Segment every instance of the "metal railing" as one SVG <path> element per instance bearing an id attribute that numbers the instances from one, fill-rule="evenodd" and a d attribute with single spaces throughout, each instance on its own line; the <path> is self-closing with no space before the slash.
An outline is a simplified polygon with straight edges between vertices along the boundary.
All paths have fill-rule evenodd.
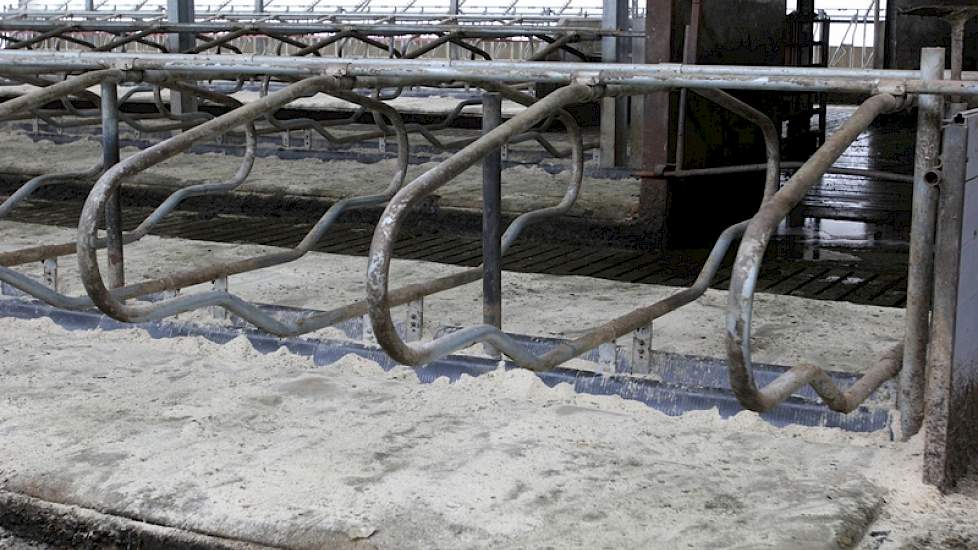
<path id="1" fill-rule="evenodd" d="M 492 25 L 437 21 L 404 22 L 284 21 L 276 19 L 219 21 L 204 21 L 192 23 L 171 23 L 163 21 L 133 21 L 69 19 L 60 21 L 45 19 L 3 18 L 0 22 L 0 46 L 6 49 L 42 49 L 179 53 L 223 53 L 274 54 L 288 56 L 373 57 L 405 58 L 461 56 L 461 52 L 470 58 L 543 60 L 558 53 L 580 60 L 597 60 L 600 39 L 607 36 L 626 38 L 636 33 L 570 25 L 557 26 L 521 23 Z M 176 35 L 189 35 L 191 45 L 174 51 L 174 44 L 166 39 Z"/>
<path id="2" fill-rule="evenodd" d="M 707 289 L 732 244 L 740 239 L 729 295 L 726 338 L 732 391 L 746 408 L 765 411 L 810 384 L 832 410 L 853 411 L 878 386 L 901 371 L 901 349 L 891 350 L 853 386 L 845 390 L 836 387 L 818 365 L 798 365 L 764 388 L 755 387 L 750 359 L 751 306 L 764 249 L 774 229 L 853 140 L 878 116 L 906 107 L 914 95 L 978 97 L 978 84 L 971 75 L 956 74 L 950 81 L 922 77 L 918 71 L 841 70 L 816 68 L 518 62 L 442 62 L 430 60 L 353 60 L 325 58 L 33 51 L 0 51 L 0 75 L 10 79 L 45 78 L 48 85 L 0 105 L 0 117 L 17 116 L 62 97 L 87 95 L 93 81 L 109 87 L 128 82 L 169 87 L 211 98 L 217 93 L 192 87 L 185 82 L 258 77 L 286 85 L 257 100 L 240 105 L 225 101 L 229 111 L 212 118 L 191 120 L 189 129 L 118 162 L 104 162 L 103 171 L 89 194 L 80 217 L 77 242 L 0 253 L 1 280 L 58 307 L 95 307 L 113 318 L 128 322 L 146 321 L 204 307 L 221 307 L 271 333 L 282 336 L 301 334 L 367 313 L 378 343 L 395 361 L 418 366 L 481 341 L 519 365 L 534 370 L 551 369 L 599 346 L 644 329 L 657 318 L 696 299 Z M 475 325 L 429 341 L 408 342 L 398 333 L 390 308 L 418 301 L 431 294 L 479 280 L 492 265 L 394 289 L 390 270 L 393 248 L 406 215 L 427 196 L 510 141 L 531 134 L 550 119 L 558 119 L 566 129 L 571 147 L 571 180 L 560 204 L 519 216 L 502 237 L 503 254 L 526 225 L 567 211 L 581 193 L 584 147 L 579 128 L 564 108 L 605 98 L 681 88 L 691 89 L 767 128 L 769 121 L 720 92 L 726 89 L 821 92 L 846 91 L 873 95 L 781 188 L 777 189 L 778 148 L 769 143 L 768 183 L 763 202 L 752 219 L 733 225 L 720 235 L 694 286 L 583 332 L 581 336 L 538 355 L 494 325 Z M 114 208 L 112 200 L 123 181 L 203 140 L 243 127 L 248 136 L 261 118 L 280 130 L 268 117 L 297 98 L 323 92 L 357 103 L 387 120 L 377 130 L 397 135 L 399 168 L 384 193 L 344 200 L 329 209 L 296 249 L 230 263 L 215 264 L 133 284 L 106 282 L 97 260 L 97 250 L 134 240 L 109 222 L 106 239 L 98 236 L 99 221 Z M 177 289 L 297 259 L 322 237 L 341 210 L 368 204 L 387 204 L 374 232 L 366 272 L 366 302 L 342 305 L 329 311 L 298 318 L 281 318 L 224 290 L 170 297 L 156 303 L 141 303 L 132 298 Z M 408 128 L 379 92 L 383 88 L 460 82 L 500 94 L 526 106 L 521 112 L 467 144 L 412 181 L 404 183 Z M 70 298 L 8 267 L 16 264 L 70 254 L 74 245 L 86 295 Z M 251 168 L 248 158 L 231 181 L 175 195 L 159 208 L 160 213 L 192 193 L 222 193 L 234 188 Z M 542 98 L 529 97 L 512 86 L 527 82 L 558 83 L 558 89 Z M 118 102 L 102 102 L 103 132 L 110 133 Z M 352 92 L 356 88 L 376 90 L 363 96 Z M 103 143 L 117 143 L 110 134 Z"/>
<path id="3" fill-rule="evenodd" d="M 361 0 L 307 0 L 300 2 L 277 0 L 221 0 L 217 1 L 195 2 L 196 11 L 206 15 L 225 14 L 257 13 L 274 15 L 304 13 L 314 13 L 320 15 L 368 14 L 373 16 L 393 15 L 456 16 L 556 18 L 567 17 L 600 19 L 603 7 L 601 2 L 589 1 L 568 1 L 558 5 L 545 5 L 513 1 L 501 3 L 495 1 L 463 0 L 457 2 L 424 0 L 409 0 L 401 4 L 385 1 Z M 61 2 L 22 0 L 15 5 L 6 5 L 4 10 L 13 13 L 42 13 L 89 12 L 102 15 L 114 12 L 151 14 L 166 10 L 166 1 L 136 0 L 129 2 L 120 2 L 108 0 L 72 0 Z M 644 15 L 644 7 L 636 4 L 631 7 L 634 16 L 640 17 Z"/>
<path id="4" fill-rule="evenodd" d="M 832 25 L 846 24 L 838 45 L 831 46 L 832 53 L 828 63 L 829 67 L 869 68 L 876 67 L 882 59 L 882 48 L 883 20 L 880 0 L 872 0 L 866 9 L 855 9 L 850 17 L 846 19 L 832 18 Z"/>

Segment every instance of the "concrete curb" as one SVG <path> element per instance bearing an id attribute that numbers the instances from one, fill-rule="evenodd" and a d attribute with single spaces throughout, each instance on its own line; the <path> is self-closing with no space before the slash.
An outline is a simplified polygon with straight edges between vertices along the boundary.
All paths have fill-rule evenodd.
<path id="1" fill-rule="evenodd" d="M 166 549 L 195 550 L 251 550 L 268 549 L 273 547 L 217 537 L 107 514 L 83 507 L 54 503 L 19 493 L 0 490 L 0 526 L 18 536 L 42 543 L 69 548 L 137 548 L 145 550 Z"/>

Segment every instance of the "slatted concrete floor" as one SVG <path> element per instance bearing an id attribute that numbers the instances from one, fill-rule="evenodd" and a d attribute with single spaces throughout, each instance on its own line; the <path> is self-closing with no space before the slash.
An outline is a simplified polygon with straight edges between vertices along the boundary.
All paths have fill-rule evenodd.
<path id="1" fill-rule="evenodd" d="M 584 276 L 636 283 L 688 286 L 693 283 L 707 255 L 707 250 L 652 252 L 603 246 L 583 246 L 523 239 L 513 246 L 504 259 L 504 269 L 521 272 Z M 904 307 L 906 296 L 906 265 L 901 262 L 856 263 L 773 259 L 764 262 L 758 286 L 760 291 L 810 298 L 886 306 Z M 154 228 L 153 234 L 167 237 L 294 247 L 311 227 L 311 223 L 293 223 L 279 218 L 220 215 L 204 218 L 197 212 L 179 211 L 172 214 Z M 477 236 L 445 232 L 407 233 L 395 245 L 395 257 L 470 266 L 480 264 L 481 245 Z M 367 255 L 373 232 L 372 225 L 340 223 L 313 249 L 324 252 L 361 256 Z M 13 212 L 11 220 L 71 227 L 77 225 L 80 203 L 40 201 L 26 203 Z M 127 207 L 124 211 L 124 224 L 128 230 L 134 227 L 151 211 L 147 208 Z M 726 288 L 731 273 L 729 263 L 722 268 L 712 286 L 721 289 Z"/>

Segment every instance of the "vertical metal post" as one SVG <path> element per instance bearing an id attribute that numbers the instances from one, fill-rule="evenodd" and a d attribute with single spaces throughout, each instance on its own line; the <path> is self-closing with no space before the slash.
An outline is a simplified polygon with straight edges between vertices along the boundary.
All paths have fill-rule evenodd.
<path id="1" fill-rule="evenodd" d="M 122 239 L 121 200 L 121 189 L 118 189 L 109 196 L 105 206 L 106 234 L 106 245 L 108 261 L 108 280 L 110 289 L 124 286 L 123 244 Z M 107 170 L 119 162 L 120 157 L 118 125 L 119 123 L 117 82 L 112 81 L 102 81 L 101 87 L 102 157 L 103 169 Z"/>
<path id="2" fill-rule="evenodd" d="M 799 42 L 799 54 L 801 63 L 805 66 L 810 66 L 813 59 L 815 38 L 814 34 L 815 0 L 798 0 L 796 12 L 803 22 L 799 30 L 800 34 L 798 38 Z"/>
<path id="3" fill-rule="evenodd" d="M 881 0 L 875 0 L 874 6 L 873 25 L 874 32 L 873 37 L 873 68 L 878 69 L 883 68 L 883 57 L 882 50 L 883 44 L 882 40 L 883 28 L 881 25 Z"/>
<path id="4" fill-rule="evenodd" d="M 699 24 L 702 3 L 698 0 L 693 0 L 690 18 L 690 24 L 685 27 L 683 46 L 683 56 L 682 63 L 687 64 L 695 64 L 697 59 Z M 688 98 L 688 90 L 684 88 L 680 90 L 679 107 L 677 115 L 677 134 L 675 154 L 675 170 L 681 170 L 685 167 L 686 121 Z"/>
<path id="5" fill-rule="evenodd" d="M 624 166 L 627 159 L 627 113 L 628 97 L 602 98 L 600 121 L 600 162 L 602 167 Z M 628 14 L 627 0 L 603 0 L 602 28 L 606 30 L 623 30 L 627 28 Z M 628 45 L 627 40 L 611 36 L 602 37 L 602 62 L 612 63 L 624 61 Z"/>
<path id="6" fill-rule="evenodd" d="M 643 106 L 642 157 L 642 169 L 650 173 L 669 162 L 671 123 L 671 93 L 667 91 L 658 91 L 646 95 Z M 673 63 L 672 54 L 674 4 L 672 0 L 646 0 L 645 35 L 645 64 Z M 669 190 L 667 179 L 643 177 L 640 191 L 639 210 L 649 238 L 658 246 L 663 246 L 666 240 L 667 216 L 669 204 Z"/>
<path id="7" fill-rule="evenodd" d="M 449 17 L 453 18 L 460 13 L 461 0 L 449 0 Z M 449 44 L 447 48 L 448 57 L 453 60 L 460 58 L 460 48 L 454 44 Z"/>
<path id="8" fill-rule="evenodd" d="M 173 23 L 195 23 L 194 4 L 193 0 L 167 0 L 167 21 Z M 179 114 L 194 112 L 196 108 L 196 102 L 194 96 L 190 94 L 170 90 L 170 108 L 172 112 Z M 178 32 L 169 35 L 167 41 L 169 51 L 175 53 L 187 51 L 196 45 L 196 39 L 193 32 Z"/>
<path id="9" fill-rule="evenodd" d="M 930 313 L 933 285 L 934 254 L 933 250 L 937 215 L 938 190 L 929 179 L 939 163 L 943 98 L 937 95 L 921 95 L 918 100 L 918 120 L 915 158 L 906 314 L 905 321 L 905 349 L 900 377 L 900 394 L 901 430 L 903 438 L 909 438 L 920 430 L 923 421 L 924 407 L 925 369 L 927 358 L 927 345 L 930 335 Z M 921 79 L 943 79 L 945 56 L 943 48 L 924 48 L 921 57 Z"/>
<path id="10" fill-rule="evenodd" d="M 95 10 L 94 4 L 94 0 L 85 0 L 84 5 L 84 10 L 88 12 L 91 12 Z"/>
<path id="11" fill-rule="evenodd" d="M 265 12 L 265 4 L 264 0 L 255 0 L 254 4 L 254 8 L 255 12 L 260 14 Z"/>
<path id="12" fill-rule="evenodd" d="M 967 13 L 966 14 L 956 15 L 948 18 L 952 28 L 951 37 L 951 80 L 959 81 L 962 80 L 963 67 L 965 27 L 972 15 Z M 955 103 L 961 103 L 962 99 L 959 97 L 952 97 L 951 101 Z"/>
<path id="13" fill-rule="evenodd" d="M 502 323 L 501 300 L 501 223 L 501 150 L 497 149 L 485 157 L 482 164 L 483 176 L 483 216 L 482 239 L 483 261 L 483 322 L 501 329 Z M 483 110 L 482 130 L 484 135 L 502 123 L 501 95 L 497 93 L 485 93 L 482 98 Z M 498 351 L 486 344 L 485 349 L 487 354 L 498 357 Z"/>
<path id="14" fill-rule="evenodd" d="M 937 237 L 935 243 L 934 312 L 928 359 L 926 398 L 926 430 L 924 454 L 924 480 L 945 491 L 952 488 L 978 457 L 978 287 L 974 275 L 978 260 L 978 172 L 973 161 L 978 155 L 978 118 L 957 114 L 945 129 L 942 160 L 943 176 L 940 181 Z M 951 105 L 952 113 L 964 108 L 964 105 Z"/>

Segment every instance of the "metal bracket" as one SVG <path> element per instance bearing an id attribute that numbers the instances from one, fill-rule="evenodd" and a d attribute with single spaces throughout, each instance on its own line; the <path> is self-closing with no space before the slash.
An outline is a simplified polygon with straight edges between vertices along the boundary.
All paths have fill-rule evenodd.
<path id="1" fill-rule="evenodd" d="M 409 302 L 406 306 L 406 319 L 404 340 L 410 342 L 422 340 L 423 335 L 424 313 L 423 297 L 415 301 Z"/>
<path id="2" fill-rule="evenodd" d="M 216 292 L 228 292 L 228 277 L 224 276 L 214 280 L 212 283 L 212 290 Z M 228 320 L 228 311 L 222 307 L 211 307 L 211 313 L 214 318 L 221 320 Z"/>
<path id="3" fill-rule="evenodd" d="M 369 314 L 364 314 L 361 320 L 362 330 L 361 341 L 365 344 L 374 346 L 378 345 L 375 336 Z"/>
<path id="4" fill-rule="evenodd" d="M 614 374 L 618 361 L 618 347 L 614 341 L 601 344 L 597 347 L 598 355 L 598 372 L 602 374 Z"/>
<path id="5" fill-rule="evenodd" d="M 135 68 L 135 57 L 130 59 L 114 60 L 109 64 L 109 68 L 115 69 L 123 71 L 133 71 Z"/>
<path id="6" fill-rule="evenodd" d="M 571 83 L 574 84 L 593 86 L 597 85 L 600 81 L 601 72 L 597 71 L 582 71 L 573 74 L 571 78 Z"/>
<path id="7" fill-rule="evenodd" d="M 43 271 L 43 278 L 46 285 L 57 293 L 59 291 L 58 268 L 58 258 L 49 258 L 42 261 Z"/>
<path id="8" fill-rule="evenodd" d="M 321 76 L 328 76 L 336 78 L 348 78 L 351 70 L 351 64 L 347 63 L 342 64 L 329 64 L 320 71 Z"/>
<path id="9" fill-rule="evenodd" d="M 902 96 L 906 95 L 906 86 L 904 82 L 899 80 L 893 80 L 881 79 L 877 84 L 877 93 L 883 93 L 895 96 Z"/>
<path id="10" fill-rule="evenodd" d="M 649 322 L 648 326 L 637 329 L 633 332 L 633 340 L 632 344 L 630 368 L 632 373 L 637 374 L 650 374 L 652 370 L 651 360 L 652 344 L 653 324 Z"/>

